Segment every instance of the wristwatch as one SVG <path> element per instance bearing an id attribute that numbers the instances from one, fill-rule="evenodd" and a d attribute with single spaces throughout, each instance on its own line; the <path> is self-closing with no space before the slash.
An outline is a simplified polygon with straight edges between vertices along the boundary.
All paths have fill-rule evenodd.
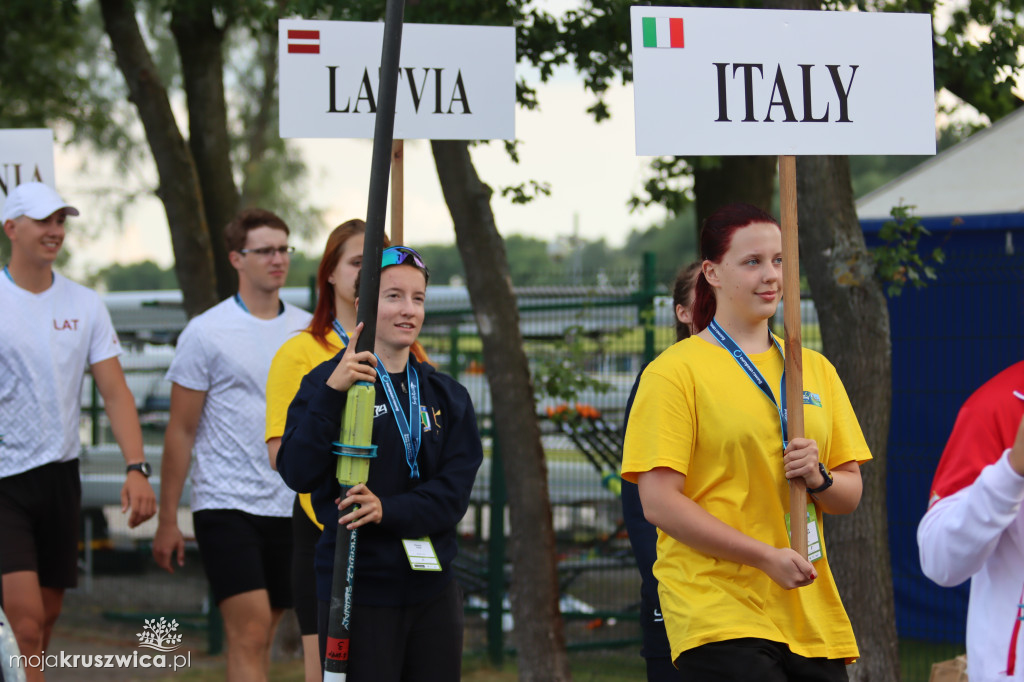
<path id="1" fill-rule="evenodd" d="M 813 495 L 823 492 L 833 485 L 833 478 L 825 467 L 823 463 L 819 462 L 819 470 L 824 480 L 820 486 L 812 489 L 808 487 L 807 492 Z"/>
<path id="2" fill-rule="evenodd" d="M 129 464 L 127 467 L 126 472 L 137 471 L 147 478 L 149 478 L 152 472 L 151 466 L 148 462 L 144 461 L 140 463 Z"/>

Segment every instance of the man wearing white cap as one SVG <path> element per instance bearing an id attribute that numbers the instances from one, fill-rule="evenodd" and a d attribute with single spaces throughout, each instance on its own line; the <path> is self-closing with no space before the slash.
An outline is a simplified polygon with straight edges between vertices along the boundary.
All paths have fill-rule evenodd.
<path id="1" fill-rule="evenodd" d="M 3 605 L 23 655 L 31 656 L 44 650 L 60 613 L 64 590 L 76 586 L 79 513 L 81 490 L 78 470 L 80 401 L 85 369 L 89 368 L 103 401 L 113 432 L 128 466 L 121 497 L 123 511 L 131 510 L 128 526 L 135 527 L 155 514 L 155 495 L 149 483 L 136 407 L 119 362 L 120 346 L 108 312 L 96 293 L 52 271 L 64 239 L 66 217 L 80 214 L 44 183 L 31 182 L 18 185 L 8 195 L 2 214 L 3 230 L 12 244 L 11 258 L 0 274 L 0 308 L 7 323 L 0 324 L 0 569 L 2 573 Z M 43 680 L 42 671 L 25 669 L 28 680 Z"/>

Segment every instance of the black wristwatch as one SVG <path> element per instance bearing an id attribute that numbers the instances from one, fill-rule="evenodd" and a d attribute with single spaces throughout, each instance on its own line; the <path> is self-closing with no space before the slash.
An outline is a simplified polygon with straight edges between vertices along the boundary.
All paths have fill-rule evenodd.
<path id="1" fill-rule="evenodd" d="M 819 462 L 819 470 L 824 480 L 821 486 L 812 489 L 808 487 L 807 492 L 813 495 L 823 492 L 833 485 L 833 478 L 825 467 L 823 463 Z"/>
<path id="2" fill-rule="evenodd" d="M 126 470 L 126 474 L 132 471 L 138 471 L 147 478 L 149 478 L 152 472 L 151 466 L 148 462 L 144 461 L 140 463 L 129 464 Z"/>

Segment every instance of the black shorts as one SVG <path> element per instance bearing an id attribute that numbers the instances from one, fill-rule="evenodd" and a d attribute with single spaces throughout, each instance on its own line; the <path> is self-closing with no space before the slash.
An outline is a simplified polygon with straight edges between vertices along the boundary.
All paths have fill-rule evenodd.
<path id="1" fill-rule="evenodd" d="M 346 678 L 351 682 L 398 682 L 402 680 L 458 680 L 461 673 L 464 621 L 463 594 L 458 582 L 453 579 L 438 595 L 413 606 L 392 607 L 353 606 L 350 651 Z M 321 667 L 325 659 L 329 612 L 329 602 L 319 601 L 319 638 Z"/>
<path id="2" fill-rule="evenodd" d="M 290 572 L 292 544 L 290 518 L 259 516 L 232 509 L 213 509 L 193 512 L 194 531 L 206 574 L 217 604 L 228 598 L 249 591 L 267 589 L 271 607 L 279 610 L 292 607 Z"/>
<path id="3" fill-rule="evenodd" d="M 20 571 L 36 571 L 41 586 L 56 589 L 74 588 L 77 584 L 79 529 L 81 497 L 81 483 L 79 475 L 79 461 L 75 460 L 52 463 L 12 476 L 0 479 L 0 570 L 5 574 Z"/>
<path id="4" fill-rule="evenodd" d="M 296 496 L 293 508 L 292 525 L 293 540 L 292 563 L 292 577 L 291 581 L 294 604 L 301 635 L 317 635 L 317 611 L 316 578 L 314 564 L 315 547 L 321 535 L 321 529 L 311 521 Z"/>
<path id="5" fill-rule="evenodd" d="M 785 644 L 757 638 L 740 638 L 710 643 L 683 652 L 676 660 L 681 680 L 688 682 L 719 682 L 757 680 L 761 682 L 847 682 L 849 678 L 844 659 L 808 658 L 792 653 Z"/>

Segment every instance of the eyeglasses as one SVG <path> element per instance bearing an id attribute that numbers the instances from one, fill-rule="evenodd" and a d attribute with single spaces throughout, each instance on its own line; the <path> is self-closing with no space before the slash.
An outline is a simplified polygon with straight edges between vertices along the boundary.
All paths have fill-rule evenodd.
<path id="1" fill-rule="evenodd" d="M 275 253 L 282 256 L 294 254 L 295 250 L 295 246 L 280 246 L 278 247 L 265 247 L 250 249 L 239 249 L 237 252 L 244 255 L 252 253 L 266 259 L 271 259 Z"/>
<path id="2" fill-rule="evenodd" d="M 400 246 L 386 248 L 382 254 L 381 269 L 396 265 L 406 264 L 411 265 L 421 270 L 427 279 L 429 279 L 429 271 L 424 262 L 420 254 L 410 247 Z"/>

